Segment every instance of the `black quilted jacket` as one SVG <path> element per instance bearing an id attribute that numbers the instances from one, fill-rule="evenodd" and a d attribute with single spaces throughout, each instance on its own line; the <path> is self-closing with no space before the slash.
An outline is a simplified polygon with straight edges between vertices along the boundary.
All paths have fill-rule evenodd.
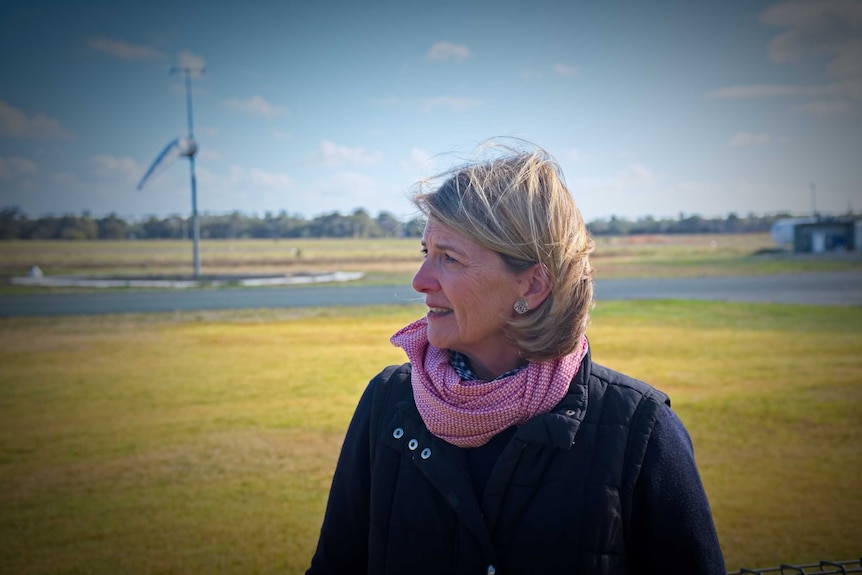
<path id="1" fill-rule="evenodd" d="M 516 430 L 496 460 L 481 497 L 477 497 L 469 475 L 465 450 L 442 441 L 426 429 L 413 402 L 409 364 L 389 367 L 369 383 L 351 422 L 334 477 L 320 538 L 308 575 L 335 574 L 487 574 L 507 575 L 561 573 L 582 574 L 654 573 L 725 574 L 725 570 L 710 511 L 694 461 L 689 435 L 671 409 L 667 396 L 644 383 L 592 363 L 587 354 L 565 397 L 552 412 L 534 417 Z"/>

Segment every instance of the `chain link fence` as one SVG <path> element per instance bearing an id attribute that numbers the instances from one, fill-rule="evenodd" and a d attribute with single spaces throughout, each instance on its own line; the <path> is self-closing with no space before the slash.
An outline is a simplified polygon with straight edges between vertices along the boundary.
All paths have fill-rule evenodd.
<path id="1" fill-rule="evenodd" d="M 862 558 L 854 560 L 835 562 L 823 560 L 818 563 L 793 565 L 787 564 L 782 564 L 776 567 L 772 567 L 760 569 L 753 569 L 743 568 L 737 571 L 728 573 L 728 575 L 744 575 L 748 574 L 755 575 L 832 575 L 858 573 L 862 573 Z"/>

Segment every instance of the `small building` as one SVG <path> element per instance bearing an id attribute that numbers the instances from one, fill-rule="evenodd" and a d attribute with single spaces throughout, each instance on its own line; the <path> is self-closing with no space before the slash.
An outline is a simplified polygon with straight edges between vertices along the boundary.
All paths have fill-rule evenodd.
<path id="1" fill-rule="evenodd" d="M 779 248 L 788 249 L 794 248 L 795 228 L 797 225 L 817 222 L 817 218 L 813 217 L 797 217 L 793 218 L 782 218 L 775 221 L 772 225 L 770 231 L 771 238 Z"/>
<path id="2" fill-rule="evenodd" d="M 810 252 L 817 253 L 837 251 L 850 251 L 862 247 L 862 220 L 840 219 L 822 219 L 814 222 L 798 223 L 793 227 L 793 247 L 795 252 Z"/>

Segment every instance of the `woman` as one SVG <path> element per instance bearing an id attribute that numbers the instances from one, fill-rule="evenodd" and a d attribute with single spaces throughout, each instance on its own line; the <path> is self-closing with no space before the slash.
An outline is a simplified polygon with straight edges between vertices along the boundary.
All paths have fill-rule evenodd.
<path id="1" fill-rule="evenodd" d="M 660 573 L 726 573 L 708 504 L 693 457 L 689 436 L 664 395 L 646 384 L 593 363 L 585 333 L 594 296 L 589 255 L 594 247 L 555 162 L 543 151 L 508 151 L 502 157 L 459 168 L 434 192 L 419 191 L 413 201 L 428 219 L 421 245 L 425 258 L 412 284 L 424 297 L 428 315 L 398 331 L 390 341 L 403 349 L 411 362 L 387 368 L 369 383 L 350 424 L 335 473 L 317 550 L 307 573 L 431 574 Z"/>

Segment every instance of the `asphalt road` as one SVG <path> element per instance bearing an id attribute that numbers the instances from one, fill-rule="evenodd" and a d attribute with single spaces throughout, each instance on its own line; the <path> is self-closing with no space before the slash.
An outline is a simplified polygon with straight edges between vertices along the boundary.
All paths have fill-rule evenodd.
<path id="1" fill-rule="evenodd" d="M 237 309 L 342 306 L 421 303 L 424 299 L 408 285 L 381 286 L 322 285 L 311 287 L 286 286 L 280 287 L 178 290 L 127 290 L 81 293 L 58 293 L 10 295 L 0 296 L 0 316 L 43 316 Z M 648 299 L 709 300 L 735 302 L 767 302 L 830 305 L 862 305 L 862 271 L 830 273 L 731 277 L 619 279 L 596 280 L 596 297 L 597 301 Z"/>

